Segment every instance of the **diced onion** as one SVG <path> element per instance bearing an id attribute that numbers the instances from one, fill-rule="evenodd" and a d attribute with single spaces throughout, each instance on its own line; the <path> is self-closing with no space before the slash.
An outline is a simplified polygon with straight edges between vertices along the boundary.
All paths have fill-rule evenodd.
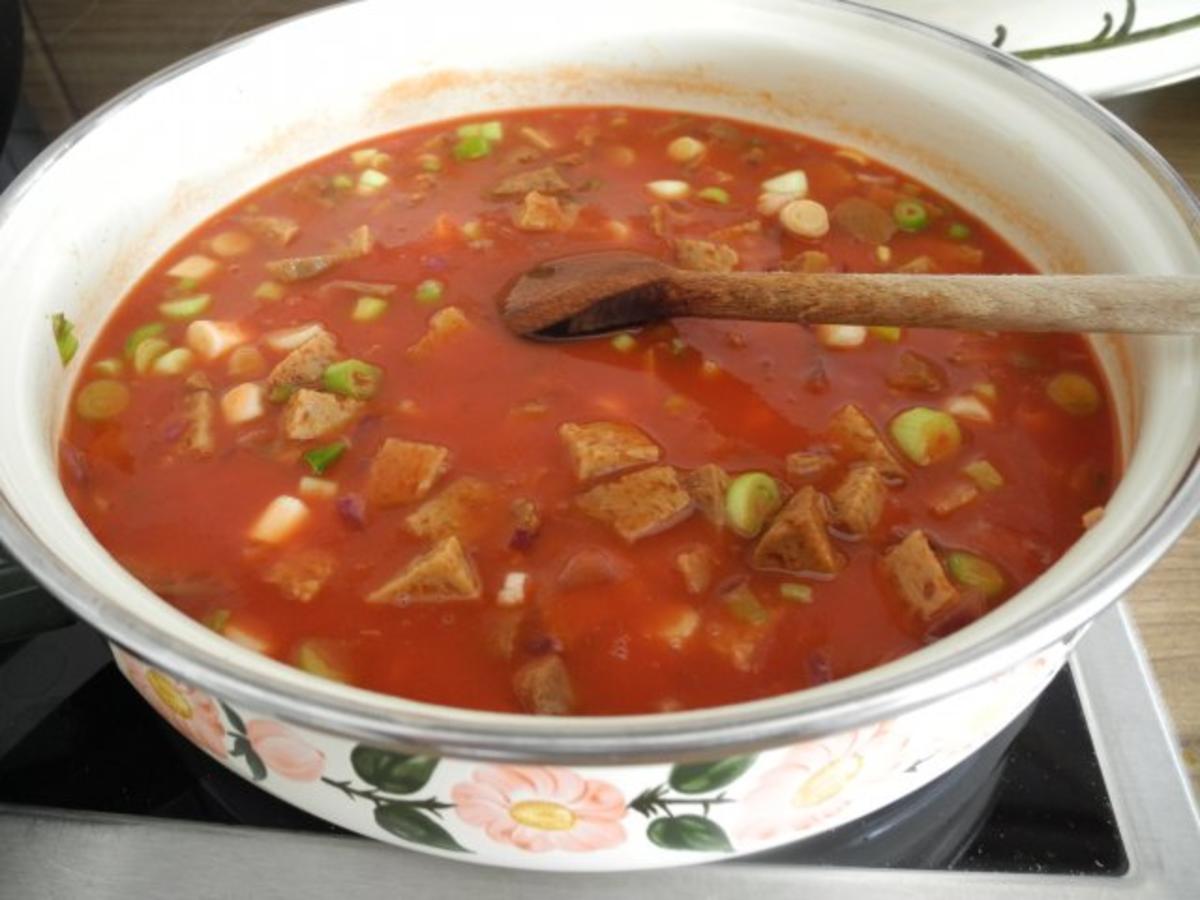
<path id="1" fill-rule="evenodd" d="M 788 195 L 793 198 L 803 198 L 808 192 L 808 183 L 806 173 L 802 170 L 797 169 L 786 172 L 763 181 L 761 185 L 763 192 Z"/>
<path id="2" fill-rule="evenodd" d="M 254 244 L 253 238 L 244 232 L 236 231 L 225 231 L 214 236 L 210 241 L 209 245 L 213 252 L 222 257 L 233 257 L 245 254 L 251 250 Z"/>
<path id="3" fill-rule="evenodd" d="M 168 376 L 180 375 L 189 370 L 194 363 L 195 355 L 189 348 L 180 347 L 169 350 L 158 357 L 151 366 L 151 370 L 154 374 Z"/>
<path id="4" fill-rule="evenodd" d="M 270 349 L 280 352 L 289 352 L 299 347 L 325 330 L 320 323 L 309 323 L 295 327 L 271 332 L 264 337 L 264 341 Z"/>
<path id="5" fill-rule="evenodd" d="M 666 179 L 648 182 L 646 186 L 648 191 L 658 199 L 667 200 L 682 200 L 687 198 L 691 191 L 691 186 L 687 181 Z"/>
<path id="6" fill-rule="evenodd" d="M 187 257 L 168 270 L 167 274 L 171 277 L 189 280 L 198 283 L 204 280 L 216 272 L 219 267 L 219 262 L 198 253 Z"/>
<path id="7" fill-rule="evenodd" d="M 1080 374 L 1072 372 L 1063 372 L 1053 377 L 1047 385 L 1046 392 L 1049 399 L 1062 409 L 1072 415 L 1083 417 L 1094 413 L 1099 409 L 1101 402 L 1100 393 L 1091 380 Z"/>
<path id="8" fill-rule="evenodd" d="M 189 324 L 186 334 L 186 342 L 197 354 L 208 360 L 216 359 L 246 341 L 246 335 L 237 323 L 228 321 L 196 320 Z"/>
<path id="9" fill-rule="evenodd" d="M 360 173 L 356 187 L 356 192 L 361 196 L 368 196 L 377 193 L 389 184 L 391 180 L 386 174 L 376 169 L 369 168 L 364 170 Z"/>
<path id="10" fill-rule="evenodd" d="M 671 141 L 667 148 L 667 155 L 672 161 L 683 164 L 694 163 L 704 156 L 707 148 L 703 142 L 690 136 L 681 136 Z"/>
<path id="11" fill-rule="evenodd" d="M 516 606 L 521 604 L 525 601 L 528 578 L 527 572 L 508 572 L 505 577 L 503 584 L 497 595 L 497 604 L 501 606 Z"/>
<path id="12" fill-rule="evenodd" d="M 301 476 L 298 489 L 301 496 L 311 499 L 332 499 L 337 495 L 338 483 L 332 480 L 313 476 Z"/>
<path id="13" fill-rule="evenodd" d="M 865 343 L 868 332 L 867 327 L 858 325 L 819 324 L 813 327 L 818 340 L 827 347 L 843 349 L 857 347 Z"/>
<path id="14" fill-rule="evenodd" d="M 265 413 L 264 395 L 262 386 L 255 382 L 246 382 L 232 388 L 223 395 L 220 402 L 222 413 L 227 423 L 235 425 L 255 420 Z"/>
<path id="15" fill-rule="evenodd" d="M 961 419 L 984 424 L 992 424 L 994 420 L 993 414 L 986 404 L 977 397 L 970 395 L 958 395 L 948 399 L 944 405 L 946 411 Z"/>
<path id="16" fill-rule="evenodd" d="M 250 529 L 248 535 L 251 539 L 262 543 L 277 544 L 285 542 L 303 526 L 310 516 L 309 508 L 300 499 L 287 495 L 281 495 L 272 500 L 263 511 Z"/>

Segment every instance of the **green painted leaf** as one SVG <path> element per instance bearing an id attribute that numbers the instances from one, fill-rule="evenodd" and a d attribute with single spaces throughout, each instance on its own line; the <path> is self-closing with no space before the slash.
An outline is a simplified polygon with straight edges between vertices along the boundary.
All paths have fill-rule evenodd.
<path id="1" fill-rule="evenodd" d="M 246 727 L 243 720 L 238 713 L 222 701 L 220 705 L 234 731 L 244 734 L 246 733 Z"/>
<path id="2" fill-rule="evenodd" d="M 377 807 L 374 814 L 378 825 L 393 835 L 403 840 L 439 849 L 457 852 L 469 852 L 456 841 L 444 828 L 425 812 L 403 803 L 387 803 Z"/>
<path id="3" fill-rule="evenodd" d="M 356 774 L 364 781 L 388 793 L 405 794 L 416 792 L 427 784 L 440 760 L 434 756 L 399 754 L 358 744 L 351 753 L 351 763 Z"/>
<path id="4" fill-rule="evenodd" d="M 267 768 L 258 753 L 247 742 L 245 752 L 245 758 L 250 770 L 253 781 L 260 781 L 265 779 L 268 773 Z"/>
<path id="5" fill-rule="evenodd" d="M 670 786 L 683 794 L 697 794 L 719 789 L 727 786 L 742 776 L 750 767 L 756 759 L 756 755 L 742 755 L 709 762 L 676 765 L 672 768 L 669 779 Z"/>
<path id="6" fill-rule="evenodd" d="M 712 820 L 695 814 L 686 814 L 672 817 L 661 817 L 650 822 L 647 828 L 647 836 L 655 844 L 666 849 L 706 852 L 732 852 L 733 848 L 723 828 Z"/>

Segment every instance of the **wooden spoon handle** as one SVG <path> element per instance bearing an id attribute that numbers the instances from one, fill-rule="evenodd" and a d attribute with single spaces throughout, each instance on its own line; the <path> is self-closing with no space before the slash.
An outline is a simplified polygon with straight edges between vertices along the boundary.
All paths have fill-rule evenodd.
<path id="1" fill-rule="evenodd" d="M 1200 276 L 1082 275 L 975 275 L 744 273 L 680 273 L 666 291 L 665 303 L 670 315 L 821 323 L 888 325 L 976 330 L 1178 333 L 1200 332 Z"/>

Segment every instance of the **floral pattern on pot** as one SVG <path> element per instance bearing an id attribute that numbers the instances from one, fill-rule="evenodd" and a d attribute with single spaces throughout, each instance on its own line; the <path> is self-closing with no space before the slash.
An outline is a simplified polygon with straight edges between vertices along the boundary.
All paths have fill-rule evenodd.
<path id="1" fill-rule="evenodd" d="M 577 767 L 483 763 L 419 753 L 401 753 L 354 743 L 347 738 L 237 709 L 115 648 L 120 669 L 152 707 L 186 737 L 217 760 L 283 800 L 345 828 L 402 846 L 495 865 L 572 871 L 610 871 L 694 863 L 758 851 L 816 834 L 874 811 L 933 780 L 969 755 L 1015 718 L 1043 689 L 1064 661 L 1068 647 L 1062 643 L 1001 676 L 895 719 L 757 754 L 671 764 Z"/>
<path id="2" fill-rule="evenodd" d="M 467 824 L 482 829 L 490 840 L 536 853 L 557 850 L 587 852 L 612 848 L 626 842 L 626 832 L 620 821 L 626 814 L 625 800 L 618 789 L 605 781 L 586 779 L 570 769 L 540 766 L 497 765 L 477 768 L 469 781 L 455 785 L 452 794 L 458 817 Z"/>

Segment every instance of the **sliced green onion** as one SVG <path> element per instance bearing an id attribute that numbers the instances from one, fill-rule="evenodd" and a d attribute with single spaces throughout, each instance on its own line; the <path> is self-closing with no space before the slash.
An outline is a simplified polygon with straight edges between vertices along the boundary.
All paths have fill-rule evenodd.
<path id="1" fill-rule="evenodd" d="M 159 310 L 167 318 L 179 320 L 193 319 L 203 313 L 211 306 L 211 294 L 201 294 L 168 301 L 159 304 Z"/>
<path id="2" fill-rule="evenodd" d="M 55 341 L 62 365 L 66 366 L 74 356 L 78 349 L 78 339 L 74 332 L 74 325 L 61 313 L 52 315 L 52 329 Z"/>
<path id="3" fill-rule="evenodd" d="M 1075 372 L 1063 372 L 1053 377 L 1047 385 L 1046 393 L 1050 400 L 1065 411 L 1074 416 L 1086 416 L 1094 413 L 1100 408 L 1101 398 L 1098 388 L 1086 377 Z"/>
<path id="4" fill-rule="evenodd" d="M 725 508 L 728 520 L 735 533 L 744 538 L 754 538 L 766 523 L 782 505 L 783 497 L 776 480 L 765 472 L 747 472 L 733 479 L 726 491 Z"/>
<path id="5" fill-rule="evenodd" d="M 947 229 L 947 236 L 953 240 L 960 241 L 968 239 L 972 233 L 970 227 L 963 223 L 959 222 L 952 222 Z"/>
<path id="6" fill-rule="evenodd" d="M 123 383 L 112 379 L 99 379 L 90 383 L 80 390 L 76 397 L 75 408 L 80 417 L 93 422 L 111 418 L 122 412 L 129 404 L 131 397 L 130 389 Z"/>
<path id="7" fill-rule="evenodd" d="M 153 322 L 136 328 L 128 337 L 124 346 L 124 352 L 127 359 L 132 360 L 139 345 L 148 339 L 159 336 L 165 331 L 166 325 L 160 322 Z"/>
<path id="8" fill-rule="evenodd" d="M 1005 479 L 992 463 L 986 460 L 977 460 L 963 467 L 963 472 L 981 489 L 987 491 L 996 490 L 1005 485 Z"/>
<path id="9" fill-rule="evenodd" d="M 151 371 L 156 374 L 169 376 L 182 374 L 192 366 L 195 356 L 193 351 L 184 347 L 179 347 L 167 351 L 156 358 L 151 367 Z"/>
<path id="10" fill-rule="evenodd" d="M 388 175 L 375 169 L 365 169 L 360 173 L 356 188 L 357 193 L 364 196 L 376 193 L 392 181 Z"/>
<path id="11" fill-rule="evenodd" d="M 724 603 L 731 614 L 740 621 L 752 625 L 763 625 L 769 620 L 769 614 L 752 590 L 746 584 L 741 584 L 724 595 Z"/>
<path id="12" fill-rule="evenodd" d="M 157 359 L 171 349 L 169 344 L 165 339 L 158 337 L 150 337 L 140 342 L 134 351 L 133 364 L 135 371 L 139 374 L 146 374 Z"/>
<path id="13" fill-rule="evenodd" d="M 298 647 L 295 656 L 296 666 L 309 673 L 325 679 L 337 681 L 345 681 L 345 675 L 336 667 L 330 663 L 327 657 L 318 647 L 316 641 L 302 641 Z"/>
<path id="14" fill-rule="evenodd" d="M 277 282 L 268 280 L 263 282 L 258 285 L 253 293 L 253 297 L 257 299 L 272 301 L 279 300 L 285 295 L 286 291 L 283 285 Z"/>
<path id="15" fill-rule="evenodd" d="M 893 326 L 868 326 L 868 333 L 880 340 L 888 342 L 899 342 L 902 336 L 902 331 L 901 327 Z"/>
<path id="16" fill-rule="evenodd" d="M 388 302 L 382 298 L 370 296 L 360 296 L 356 301 L 351 314 L 352 320 L 359 322 L 369 322 L 380 318 L 388 309 Z"/>
<path id="17" fill-rule="evenodd" d="M 963 551 L 952 551 L 945 556 L 945 564 L 950 577 L 961 586 L 978 591 L 988 598 L 994 598 L 1004 591 L 1006 583 L 1003 573 L 993 563 L 974 554 Z"/>
<path id="18" fill-rule="evenodd" d="M 417 301 L 424 304 L 435 304 L 441 301 L 444 294 L 444 284 L 440 281 L 436 279 L 426 279 L 417 286 L 414 292 L 414 296 Z"/>
<path id="19" fill-rule="evenodd" d="M 958 450 L 962 442 L 962 435 L 956 420 L 949 413 L 924 407 L 913 407 L 897 415 L 891 422 L 889 428 L 893 439 L 908 458 L 918 465 L 925 466 L 946 458 Z"/>
<path id="20" fill-rule="evenodd" d="M 800 196 L 807 193 L 808 185 L 806 174 L 803 170 L 793 170 L 773 177 L 762 182 L 761 186 L 763 190 L 769 193 Z"/>
<path id="21" fill-rule="evenodd" d="M 491 141 L 499 141 L 503 139 L 503 124 L 496 120 L 477 123 L 468 123 L 458 127 L 456 132 L 459 138 L 468 138 L 481 137 Z"/>
<path id="22" fill-rule="evenodd" d="M 466 161 L 478 159 L 488 156 L 491 152 L 491 142 L 485 137 L 481 135 L 474 135 L 461 137 L 452 149 L 452 154 L 458 161 Z"/>
<path id="23" fill-rule="evenodd" d="M 813 593 L 812 589 L 809 585 L 798 583 L 784 583 L 779 586 L 779 594 L 785 599 L 793 602 L 806 603 L 811 603 L 813 598 Z"/>
<path id="24" fill-rule="evenodd" d="M 174 288 L 175 292 L 188 293 L 195 290 L 199 285 L 199 279 L 191 277 L 184 277 L 177 279 Z"/>
<path id="25" fill-rule="evenodd" d="M 928 223 L 928 215 L 924 204 L 914 198 L 907 198 L 897 201 L 893 208 L 893 217 L 896 223 L 903 231 L 916 232 L 925 228 Z"/>
<path id="26" fill-rule="evenodd" d="M 284 404 L 293 396 L 298 389 L 296 385 L 286 384 L 277 384 L 272 386 L 267 395 L 268 402 L 275 404 Z"/>
<path id="27" fill-rule="evenodd" d="M 311 449 L 303 454 L 303 458 L 315 474 L 322 475 L 335 462 L 340 458 L 347 448 L 347 444 L 343 440 L 327 445 Z"/>
<path id="28" fill-rule="evenodd" d="M 635 337 L 628 333 L 622 333 L 613 337 L 610 342 L 613 347 L 618 351 L 624 353 L 632 352 L 637 346 L 637 342 Z"/>
<path id="29" fill-rule="evenodd" d="M 704 188 L 697 192 L 697 198 L 704 201 L 720 205 L 725 205 L 729 203 L 731 198 L 727 190 L 720 187 L 712 186 Z"/>
<path id="30" fill-rule="evenodd" d="M 326 368 L 322 377 L 323 386 L 329 391 L 358 399 L 368 399 L 376 392 L 383 373 L 380 368 L 360 360 L 351 358 L 334 363 Z"/>
<path id="31" fill-rule="evenodd" d="M 354 187 L 355 181 L 350 175 L 343 173 L 336 173 L 330 180 L 330 185 L 337 190 L 348 190 Z"/>
<path id="32" fill-rule="evenodd" d="M 123 372 L 124 366 L 123 360 L 113 357 L 100 360 L 93 364 L 92 369 L 96 374 L 106 377 L 113 377 L 118 376 Z"/>

